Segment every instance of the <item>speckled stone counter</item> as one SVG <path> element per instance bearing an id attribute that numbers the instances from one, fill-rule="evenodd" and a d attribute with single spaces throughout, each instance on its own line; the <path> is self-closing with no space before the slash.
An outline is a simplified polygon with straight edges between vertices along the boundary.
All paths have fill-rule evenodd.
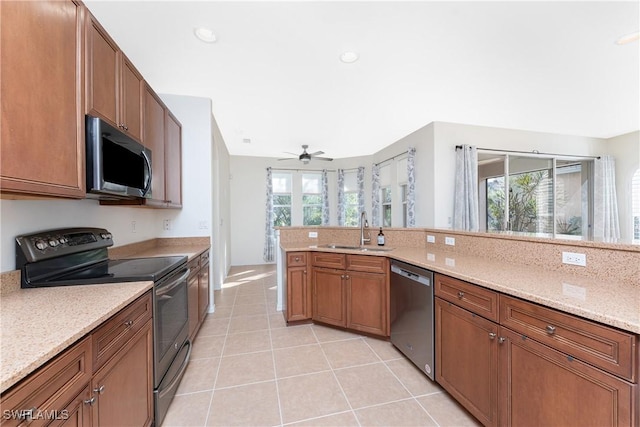
<path id="1" fill-rule="evenodd" d="M 109 284 L 71 286 L 50 288 L 22 289 L 2 294 L 0 314 L 0 392 L 3 392 L 94 329 L 113 315 L 153 287 L 152 281 Z"/>
<path id="2" fill-rule="evenodd" d="M 383 256 L 405 262 L 507 294 L 619 328 L 640 335 L 640 286 L 620 281 L 610 281 L 549 270 L 536 266 L 515 264 L 489 258 L 418 247 L 394 247 L 392 251 L 384 252 L 363 252 L 355 250 L 326 249 L 304 242 L 281 242 L 281 248 L 286 251 L 321 251 L 362 254 L 374 256 Z"/>

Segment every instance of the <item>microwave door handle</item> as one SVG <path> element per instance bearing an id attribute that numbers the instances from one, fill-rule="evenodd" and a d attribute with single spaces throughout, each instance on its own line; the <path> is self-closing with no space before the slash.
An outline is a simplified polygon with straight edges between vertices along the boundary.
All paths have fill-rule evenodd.
<path id="1" fill-rule="evenodd" d="M 145 151 L 142 151 L 142 155 L 149 172 L 148 175 L 148 180 L 143 191 L 143 196 L 146 195 L 149 190 L 151 186 L 152 180 L 152 168 L 151 163 Z"/>

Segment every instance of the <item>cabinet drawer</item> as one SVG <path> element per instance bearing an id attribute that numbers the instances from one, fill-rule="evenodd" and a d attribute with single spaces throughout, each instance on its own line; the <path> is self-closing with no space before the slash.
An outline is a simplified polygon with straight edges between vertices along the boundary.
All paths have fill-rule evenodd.
<path id="1" fill-rule="evenodd" d="M 435 276 L 435 287 L 434 291 L 436 295 L 459 306 L 488 319 L 498 322 L 498 293 L 448 276 L 437 274 Z"/>
<path id="2" fill-rule="evenodd" d="M 201 262 L 200 257 L 190 260 L 187 265 L 190 270 L 190 277 L 197 275 L 200 269 Z"/>
<path id="3" fill-rule="evenodd" d="M 289 267 L 306 266 L 307 262 L 307 253 L 305 252 L 289 252 L 291 253 L 287 253 L 287 267 Z"/>
<path id="4" fill-rule="evenodd" d="M 500 301 L 500 323 L 505 327 L 534 339 L 571 356 L 591 364 L 633 382 L 637 382 L 637 368 L 634 356 L 638 350 L 638 340 L 637 336 L 568 314 L 510 297 L 501 294 Z"/>
<path id="5" fill-rule="evenodd" d="M 137 331 L 143 327 L 147 320 L 152 317 L 152 294 L 151 291 L 142 296 L 108 320 L 93 332 L 93 370 L 96 371 L 128 341 Z"/>
<path id="6" fill-rule="evenodd" d="M 312 265 L 314 266 L 330 268 L 337 269 L 346 269 L 346 256 L 342 254 L 323 252 L 312 252 Z"/>
<path id="7" fill-rule="evenodd" d="M 378 256 L 354 255 L 347 255 L 347 270 L 377 273 L 386 273 L 388 270 L 388 263 L 386 257 Z"/>
<path id="8" fill-rule="evenodd" d="M 17 387 L 2 396 L 2 410 L 14 411 L 15 416 L 1 418 L 0 422 L 3 427 L 18 425 L 23 421 L 18 417 L 22 414 L 26 418 L 31 413 L 34 420 L 38 420 L 38 414 L 44 414 L 48 411 L 61 411 L 66 408 L 73 399 L 89 384 L 92 375 L 91 366 L 91 338 L 87 337 L 49 362 L 40 369 L 19 383 Z"/>

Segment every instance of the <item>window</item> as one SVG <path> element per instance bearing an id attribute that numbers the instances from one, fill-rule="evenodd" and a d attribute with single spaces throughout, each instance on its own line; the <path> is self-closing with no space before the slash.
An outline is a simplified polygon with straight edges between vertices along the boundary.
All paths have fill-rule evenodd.
<path id="1" fill-rule="evenodd" d="M 392 218 L 391 219 L 392 207 L 391 205 L 392 197 L 391 187 L 385 187 L 381 189 L 382 195 L 382 225 L 386 227 L 390 227 Z"/>
<path id="2" fill-rule="evenodd" d="M 291 226 L 291 200 L 292 202 L 291 187 L 292 177 L 290 173 L 272 173 L 273 197 L 274 219 L 274 226 Z"/>
<path id="3" fill-rule="evenodd" d="M 479 156 L 479 180 L 483 182 L 485 199 L 480 203 L 484 206 L 486 230 L 506 230 L 550 235 L 554 235 L 589 237 L 589 220 L 592 212 L 591 179 L 593 161 L 580 161 L 521 156 Z M 505 183 L 505 175 L 509 179 Z"/>
<path id="4" fill-rule="evenodd" d="M 402 206 L 402 225 L 403 227 L 407 227 L 407 208 L 408 188 L 408 184 L 404 184 L 400 185 L 401 198 Z"/>
<path id="5" fill-rule="evenodd" d="M 632 207 L 633 229 L 633 237 L 634 241 L 640 241 L 640 169 L 638 169 L 633 176 L 632 181 Z"/>
<path id="6" fill-rule="evenodd" d="M 344 206 L 345 210 L 344 215 L 344 225 L 350 227 L 359 227 L 359 208 L 358 199 L 357 176 L 357 171 L 347 172 L 344 175 Z"/>
<path id="7" fill-rule="evenodd" d="M 322 174 L 302 174 L 302 194 L 303 216 L 303 225 L 307 226 L 312 225 L 322 225 Z"/>

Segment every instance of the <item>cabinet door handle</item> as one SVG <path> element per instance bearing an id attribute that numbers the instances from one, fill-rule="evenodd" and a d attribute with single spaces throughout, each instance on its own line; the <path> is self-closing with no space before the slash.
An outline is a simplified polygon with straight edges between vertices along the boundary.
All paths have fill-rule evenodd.
<path id="1" fill-rule="evenodd" d="M 295 257 L 295 261 L 297 262 L 301 259 L 299 257 Z"/>
<path id="2" fill-rule="evenodd" d="M 347 275 L 346 274 L 345 279 L 349 280 L 351 278 L 349 277 L 351 276 Z"/>
<path id="3" fill-rule="evenodd" d="M 127 320 L 129 321 L 124 322 L 125 326 L 127 326 L 129 329 L 133 324 L 134 322 L 131 320 Z"/>
<path id="4" fill-rule="evenodd" d="M 93 389 L 93 391 L 99 394 L 103 394 L 105 387 L 106 386 L 102 385 L 98 387 Z"/>
<path id="5" fill-rule="evenodd" d="M 492 332 L 490 333 L 489 334 L 489 338 L 492 340 L 496 338 L 497 334 Z"/>
<path id="6" fill-rule="evenodd" d="M 498 340 L 499 344 L 503 344 L 505 342 L 506 338 L 502 337 L 499 337 Z"/>
<path id="7" fill-rule="evenodd" d="M 92 398 L 83 401 L 84 403 L 85 404 L 89 404 L 87 405 L 93 406 L 93 403 L 94 405 L 96 399 L 95 396 L 90 397 Z"/>
<path id="8" fill-rule="evenodd" d="M 463 293 L 465 292 L 459 291 L 457 294 L 458 298 L 461 299 L 463 298 L 465 294 Z"/>
<path id="9" fill-rule="evenodd" d="M 305 274 L 306 276 L 307 272 L 306 269 L 305 271 L 304 269 L 303 274 Z"/>
<path id="10" fill-rule="evenodd" d="M 555 333 L 556 329 L 557 328 L 551 325 L 547 325 L 546 328 L 546 332 L 550 335 L 556 334 Z"/>

